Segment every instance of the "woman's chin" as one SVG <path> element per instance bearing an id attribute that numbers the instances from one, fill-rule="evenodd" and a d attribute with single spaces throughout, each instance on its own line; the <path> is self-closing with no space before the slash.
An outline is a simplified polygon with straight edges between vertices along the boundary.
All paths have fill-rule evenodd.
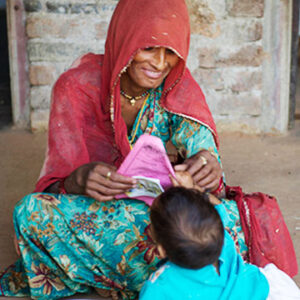
<path id="1" fill-rule="evenodd" d="M 147 80 L 148 81 L 143 83 L 143 88 L 151 89 L 155 89 L 159 87 L 162 83 L 164 78 L 163 79 Z"/>

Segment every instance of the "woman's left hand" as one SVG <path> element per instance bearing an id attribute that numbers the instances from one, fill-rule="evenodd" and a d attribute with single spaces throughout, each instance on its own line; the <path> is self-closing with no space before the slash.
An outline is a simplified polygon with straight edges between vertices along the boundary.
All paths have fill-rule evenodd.
<path id="1" fill-rule="evenodd" d="M 222 174 L 222 170 L 220 165 L 216 157 L 211 154 L 208 150 L 202 150 L 190 158 L 185 160 L 183 164 L 177 165 L 175 167 L 175 171 L 188 171 L 192 176 L 194 181 L 199 187 L 209 191 L 213 191 L 217 189 L 219 185 Z"/>

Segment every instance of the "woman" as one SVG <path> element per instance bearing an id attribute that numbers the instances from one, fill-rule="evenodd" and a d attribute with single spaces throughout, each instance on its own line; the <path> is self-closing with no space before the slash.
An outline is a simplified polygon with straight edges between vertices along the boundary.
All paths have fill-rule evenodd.
<path id="1" fill-rule="evenodd" d="M 149 209 L 143 202 L 131 199 L 114 200 L 114 196 L 128 190 L 135 184 L 135 180 L 115 172 L 141 134 L 148 133 L 160 137 L 165 145 L 171 141 L 183 160 L 175 169 L 188 171 L 198 186 L 219 193 L 223 187 L 222 173 L 217 149 L 218 141 L 214 123 L 201 90 L 186 68 L 190 34 L 188 14 L 184 0 L 120 0 L 117 6 L 109 28 L 104 55 L 87 54 L 80 59 L 65 73 L 60 77 L 54 87 L 51 108 L 47 157 L 34 194 L 27 196 L 17 204 L 14 214 L 14 220 L 17 239 L 22 257 L 3 274 L 0 281 L 2 295 L 30 295 L 35 298 L 55 299 L 81 292 L 87 292 L 93 287 L 118 291 L 124 299 L 134 299 L 145 281 L 158 264 L 157 251 L 148 233 Z M 242 252 L 246 251 L 241 228 L 235 225 L 239 222 L 237 207 L 234 202 L 225 200 L 225 204 L 231 217 L 231 232 Z"/>

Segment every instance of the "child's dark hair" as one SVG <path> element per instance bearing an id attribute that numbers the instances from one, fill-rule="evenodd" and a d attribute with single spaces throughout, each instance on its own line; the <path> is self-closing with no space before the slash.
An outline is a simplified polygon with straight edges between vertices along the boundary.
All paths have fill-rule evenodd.
<path id="1" fill-rule="evenodd" d="M 222 222 L 218 213 L 214 207 L 209 201 L 208 195 L 197 190 L 180 187 L 172 187 L 163 193 L 156 199 L 151 207 L 151 211 L 150 216 L 154 238 L 164 249 L 169 260 L 175 264 L 185 268 L 194 269 L 199 269 L 218 260 L 222 249 L 224 237 L 224 230 Z"/>

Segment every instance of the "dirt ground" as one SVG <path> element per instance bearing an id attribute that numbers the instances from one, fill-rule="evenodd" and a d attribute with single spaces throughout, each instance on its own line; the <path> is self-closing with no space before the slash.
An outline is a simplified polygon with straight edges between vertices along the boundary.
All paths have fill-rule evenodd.
<path id="1" fill-rule="evenodd" d="M 246 192 L 254 192 L 259 191 L 273 195 L 277 198 L 292 237 L 297 254 L 298 264 L 300 265 L 300 140 L 300 121 L 297 121 L 294 129 L 284 136 L 249 136 L 242 134 L 221 134 L 221 155 L 228 185 L 241 185 Z M 42 165 L 46 144 L 46 134 L 35 134 L 25 131 L 15 130 L 10 128 L 0 131 L 0 207 L 0 271 L 16 259 L 12 241 L 13 233 L 12 215 L 14 204 L 25 195 L 32 191 Z M 295 279 L 300 287 L 300 274 Z"/>

